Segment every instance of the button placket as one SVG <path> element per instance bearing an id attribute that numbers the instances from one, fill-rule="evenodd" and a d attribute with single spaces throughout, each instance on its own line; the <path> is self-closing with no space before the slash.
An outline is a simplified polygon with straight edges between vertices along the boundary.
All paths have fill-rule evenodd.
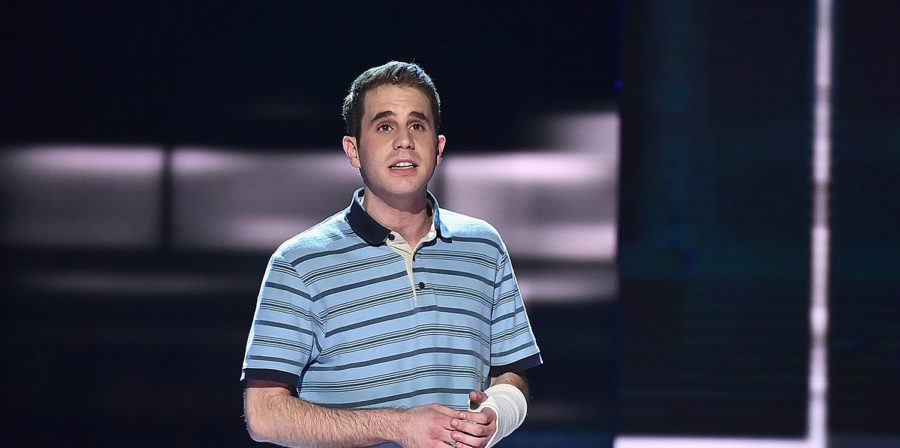
<path id="1" fill-rule="evenodd" d="M 402 237 L 393 233 L 395 232 L 390 232 L 387 237 L 387 245 L 403 259 L 406 270 L 411 292 L 413 297 L 414 306 L 418 306 L 418 301 L 417 286 L 415 280 L 413 269 L 414 251 Z"/>

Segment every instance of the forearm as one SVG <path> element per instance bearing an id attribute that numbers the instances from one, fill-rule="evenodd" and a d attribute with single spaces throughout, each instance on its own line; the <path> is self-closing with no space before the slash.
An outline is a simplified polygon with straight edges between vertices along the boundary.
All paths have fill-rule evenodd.
<path id="1" fill-rule="evenodd" d="M 276 393 L 264 389 L 248 388 L 245 399 L 245 413 L 250 434 L 254 440 L 268 442 L 290 447 L 343 447 L 366 446 L 391 441 L 399 441 L 398 425 L 403 423 L 403 411 L 391 409 L 367 410 L 348 410 L 334 409 L 316 405 L 299 399 L 288 394 Z"/>
<path id="2" fill-rule="evenodd" d="M 508 372 L 496 377 L 491 377 L 490 386 L 493 386 L 499 384 L 509 384 L 518 388 L 523 394 L 528 401 L 530 395 L 527 380 L 523 374 L 521 374 L 510 372 Z"/>

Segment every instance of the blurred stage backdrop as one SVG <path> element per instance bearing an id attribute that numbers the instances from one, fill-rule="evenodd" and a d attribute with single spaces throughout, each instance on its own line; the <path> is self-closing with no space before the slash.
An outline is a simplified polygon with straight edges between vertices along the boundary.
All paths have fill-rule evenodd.
<path id="1" fill-rule="evenodd" d="M 490 220 L 501 231 L 511 252 L 546 365 L 531 372 L 534 396 L 530 421 L 503 446 L 603 446 L 612 443 L 614 402 L 613 318 L 616 293 L 615 230 L 618 141 L 616 82 L 620 70 L 621 4 L 613 0 L 558 5 L 550 2 L 432 2 L 384 4 L 357 2 L 209 2 L 24 5 L 5 12 L 2 141 L 0 156 L 4 274 L 2 354 L 7 387 L 3 394 L 5 446 L 254 446 L 243 424 L 240 368 L 256 295 L 268 257 L 280 242 L 347 206 L 361 179 L 342 154 L 340 105 L 350 83 L 361 70 L 395 59 L 419 62 L 433 77 L 443 100 L 443 131 L 449 139 L 444 161 L 431 186 L 443 206 Z"/>
<path id="2" fill-rule="evenodd" d="M 502 447 L 900 447 L 900 231 L 900 175 L 900 36 L 900 8 L 875 2 L 610 0 L 558 2 L 501 1 L 406 4 L 269 2 L 185 4 L 25 5 L 5 10 L 0 123 L 0 248 L 2 255 L 3 446 L 255 446 L 244 429 L 239 378 L 243 349 L 265 263 L 278 243 L 347 205 L 359 178 L 342 153 L 340 103 L 351 80 L 363 69 L 392 59 L 417 61 L 432 75 L 442 96 L 447 152 L 431 187 L 443 206 L 484 218 L 499 228 L 509 247 L 546 364 L 530 372 L 533 398 L 529 420 Z M 822 69 L 821 29 L 829 30 L 829 64 Z M 823 2 L 832 13 L 824 28 L 819 16 Z"/>

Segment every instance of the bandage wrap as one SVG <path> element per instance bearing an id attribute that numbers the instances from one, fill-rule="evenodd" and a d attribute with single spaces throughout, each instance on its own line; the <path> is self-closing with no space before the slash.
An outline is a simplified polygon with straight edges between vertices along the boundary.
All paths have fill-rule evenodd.
<path id="1" fill-rule="evenodd" d="M 484 391 L 489 397 L 474 411 L 479 412 L 486 408 L 491 408 L 496 413 L 497 417 L 496 425 L 497 429 L 495 433 L 491 438 L 487 446 L 489 447 L 493 446 L 503 438 L 509 435 L 522 424 L 526 416 L 527 410 L 527 402 L 525 397 L 519 388 L 509 384 L 498 384 L 488 388 Z"/>

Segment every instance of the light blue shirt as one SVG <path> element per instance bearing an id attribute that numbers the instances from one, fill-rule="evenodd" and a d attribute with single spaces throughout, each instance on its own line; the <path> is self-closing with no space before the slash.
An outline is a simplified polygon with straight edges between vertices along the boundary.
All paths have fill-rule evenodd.
<path id="1" fill-rule="evenodd" d="M 508 371 L 522 371 L 542 363 L 505 246 L 494 228 L 484 221 L 439 208 L 437 201 L 428 193 L 437 237 L 420 245 L 413 255 L 410 272 L 403 257 L 384 243 L 390 232 L 367 214 L 360 203 L 362 190 L 356 191 L 350 207 L 282 244 L 271 258 L 265 274 L 247 344 L 242 379 L 267 379 L 297 387 L 299 398 L 325 406 L 343 408 L 411 407 L 435 402 L 459 410 L 466 409 L 469 390 L 484 390 L 492 377 Z"/>

